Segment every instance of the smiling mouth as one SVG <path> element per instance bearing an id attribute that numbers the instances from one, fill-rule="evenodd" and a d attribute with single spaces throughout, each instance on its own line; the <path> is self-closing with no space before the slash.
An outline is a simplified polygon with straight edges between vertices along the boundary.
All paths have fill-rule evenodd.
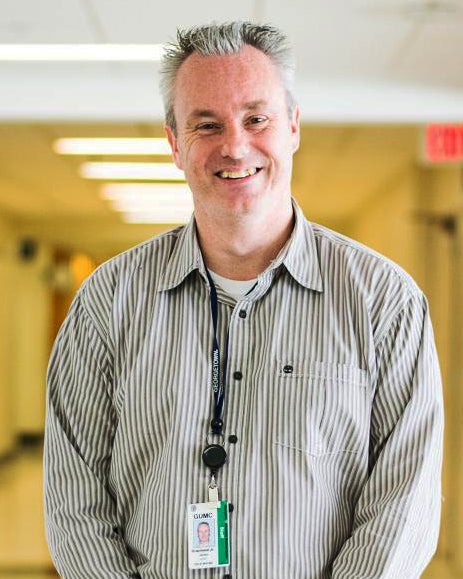
<path id="1" fill-rule="evenodd" d="M 254 175 L 262 169 L 259 167 L 252 167 L 254 168 L 247 169 L 240 171 L 218 171 L 215 175 L 222 179 L 242 179 Z"/>

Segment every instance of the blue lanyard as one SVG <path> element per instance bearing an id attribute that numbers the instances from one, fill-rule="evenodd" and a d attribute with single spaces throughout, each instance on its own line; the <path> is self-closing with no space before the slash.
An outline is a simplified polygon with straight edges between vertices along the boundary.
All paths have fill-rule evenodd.
<path id="1" fill-rule="evenodd" d="M 225 395 L 228 354 L 228 330 L 227 334 L 222 377 L 220 371 L 220 350 L 217 336 L 218 318 L 218 301 L 216 287 L 207 269 L 206 271 L 210 286 L 210 303 L 213 326 L 212 366 L 212 386 L 214 397 L 214 407 L 213 418 L 211 421 L 211 429 L 213 434 L 218 435 L 222 435 L 223 423 L 223 412 Z"/>

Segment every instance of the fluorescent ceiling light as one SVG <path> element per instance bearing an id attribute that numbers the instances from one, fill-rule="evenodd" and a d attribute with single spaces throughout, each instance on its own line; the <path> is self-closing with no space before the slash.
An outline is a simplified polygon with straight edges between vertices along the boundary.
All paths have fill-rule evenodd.
<path id="1" fill-rule="evenodd" d="M 122 61 L 155 62 L 160 61 L 165 47 L 160 44 L 0 44 L 0 61 L 7 61 Z"/>
<path id="2" fill-rule="evenodd" d="M 163 224 L 170 223 L 174 224 L 179 223 L 187 223 L 191 217 L 191 212 L 181 211 L 180 210 L 176 212 L 168 211 L 163 213 L 159 212 L 149 213 L 144 211 L 142 212 L 127 212 L 122 215 L 124 222 L 134 224 L 145 224 L 154 223 Z"/>
<path id="3" fill-rule="evenodd" d="M 53 144 L 53 148 L 55 152 L 59 154 L 80 155 L 129 155 L 136 154 L 171 155 L 171 150 L 169 144 L 166 138 L 64 138 L 56 140 Z"/>
<path id="4" fill-rule="evenodd" d="M 191 212 L 193 209 L 193 205 L 191 192 L 188 186 L 183 184 L 157 184 L 142 186 L 135 184 L 130 184 L 126 186 L 122 185 L 107 185 L 102 188 L 101 195 L 104 199 L 110 201 L 112 206 L 117 210 L 153 210 L 167 208 L 177 209 L 178 208 L 188 208 Z"/>
<path id="5" fill-rule="evenodd" d="M 131 183 L 129 184 L 108 184 L 102 187 L 101 192 L 102 197 L 110 202 L 112 209 L 123 213 L 123 220 L 129 223 L 184 223 L 189 220 L 193 211 L 193 203 L 190 188 L 185 184 L 145 184 Z"/>
<path id="6" fill-rule="evenodd" d="M 112 162 L 103 163 L 89 162 L 82 165 L 80 169 L 80 175 L 85 178 L 92 179 L 103 179 L 108 180 L 112 179 L 133 180 L 164 180 L 185 181 L 184 172 L 178 169 L 174 163 L 122 163 Z"/>
<path id="7" fill-rule="evenodd" d="M 152 198 L 167 197 L 170 199 L 182 199 L 191 196 L 191 192 L 187 183 L 110 183 L 102 186 L 100 191 L 103 198 L 110 200 L 123 197 L 148 196 Z"/>

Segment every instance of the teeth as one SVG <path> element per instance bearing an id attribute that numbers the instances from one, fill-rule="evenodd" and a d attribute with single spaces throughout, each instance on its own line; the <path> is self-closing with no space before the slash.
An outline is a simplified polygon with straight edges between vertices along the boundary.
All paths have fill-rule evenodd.
<path id="1" fill-rule="evenodd" d="M 253 175 L 257 172 L 257 168 L 253 168 L 237 172 L 227 171 L 222 171 L 218 173 L 218 176 L 222 178 L 231 179 L 237 179 L 242 178 Z"/>

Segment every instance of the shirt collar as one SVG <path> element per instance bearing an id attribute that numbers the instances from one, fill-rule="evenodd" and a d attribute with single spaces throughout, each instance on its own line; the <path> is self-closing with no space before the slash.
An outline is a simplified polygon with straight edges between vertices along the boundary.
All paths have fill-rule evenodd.
<path id="1" fill-rule="evenodd" d="M 323 292 L 323 285 L 316 242 L 312 226 L 305 218 L 300 208 L 293 198 L 293 204 L 295 223 L 291 236 L 276 258 L 270 265 L 267 271 L 275 269 L 283 265 L 291 276 L 302 286 L 319 292 Z M 159 289 L 164 290 L 172 289 L 181 284 L 192 271 L 197 270 L 207 280 L 206 270 L 197 238 L 196 224 L 193 216 L 185 227 L 181 228 L 160 284 Z"/>
<path id="2" fill-rule="evenodd" d="M 170 290 L 181 284 L 190 273 L 196 270 L 206 279 L 207 279 L 205 266 L 197 238 L 196 225 L 193 214 L 188 224 L 180 229 L 179 233 L 159 286 L 159 290 Z"/>
<path id="3" fill-rule="evenodd" d="M 269 269 L 275 269 L 283 265 L 291 276 L 302 286 L 316 291 L 323 292 L 323 282 L 320 267 L 317 245 L 315 240 L 315 236 L 311 224 L 305 218 L 301 209 L 293 197 L 292 201 L 295 220 L 295 224 L 291 236 L 276 258 L 271 264 Z"/>

